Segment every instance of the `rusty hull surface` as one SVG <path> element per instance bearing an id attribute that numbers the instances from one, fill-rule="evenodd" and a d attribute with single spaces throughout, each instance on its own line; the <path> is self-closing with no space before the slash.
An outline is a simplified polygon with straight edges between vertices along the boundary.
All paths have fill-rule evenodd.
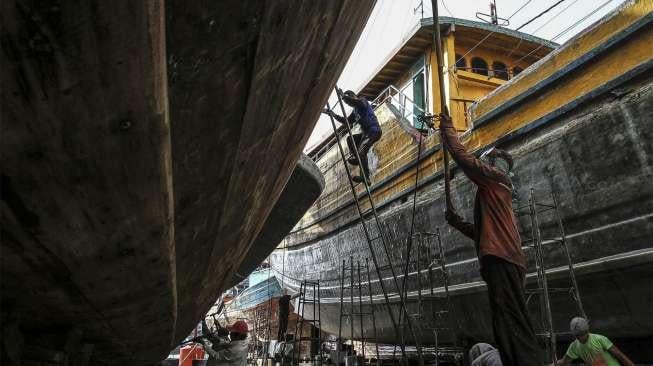
<path id="1" fill-rule="evenodd" d="M 291 175 L 310 132 L 371 11 L 374 1 L 222 1 L 208 2 L 166 1 L 75 1 L 50 3 L 10 0 L 2 2 L 2 311 L 4 327 L 26 338 L 25 354 L 54 358 L 65 347 L 88 350 L 93 364 L 148 364 L 156 362 L 185 337 L 238 270 Z"/>

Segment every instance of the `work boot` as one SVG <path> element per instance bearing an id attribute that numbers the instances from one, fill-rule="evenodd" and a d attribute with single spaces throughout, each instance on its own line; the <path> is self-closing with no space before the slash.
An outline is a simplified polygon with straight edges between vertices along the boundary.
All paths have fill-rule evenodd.
<path id="1" fill-rule="evenodd" d="M 352 156 L 347 159 L 347 160 L 349 164 L 355 165 L 359 165 L 358 160 L 355 156 Z"/>
<path id="2" fill-rule="evenodd" d="M 364 182 L 364 180 L 362 176 L 353 176 L 352 179 L 352 181 L 356 183 L 360 183 Z"/>

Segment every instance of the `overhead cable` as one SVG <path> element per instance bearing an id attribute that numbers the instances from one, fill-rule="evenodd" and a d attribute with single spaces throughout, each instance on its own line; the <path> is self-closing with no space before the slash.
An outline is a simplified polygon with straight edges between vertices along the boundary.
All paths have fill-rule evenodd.
<path id="1" fill-rule="evenodd" d="M 495 30 L 497 29 L 493 30 L 489 33 L 464 54 L 459 58 L 458 58 L 454 64 L 449 67 L 450 68 L 451 68 L 457 64 L 473 51 L 479 46 L 493 34 L 497 31 Z M 513 17 L 532 1 L 533 0 L 528 0 L 506 19 L 509 20 Z"/>
<path id="2" fill-rule="evenodd" d="M 515 30 L 519 31 L 520 30 L 543 15 L 547 13 L 558 5 L 565 1 L 566 0 L 560 0 L 545 10 L 541 12 L 534 17 L 529 20 L 528 21 L 517 28 Z"/>
<path id="3" fill-rule="evenodd" d="M 552 38 L 551 41 L 554 41 L 561 37 L 567 33 L 581 23 L 590 17 L 595 14 L 611 2 L 614 0 L 607 0 L 598 7 L 591 12 L 562 31 Z M 545 45 L 543 44 L 541 45 L 522 57 L 514 63 L 516 64 L 528 57 L 540 49 Z"/>

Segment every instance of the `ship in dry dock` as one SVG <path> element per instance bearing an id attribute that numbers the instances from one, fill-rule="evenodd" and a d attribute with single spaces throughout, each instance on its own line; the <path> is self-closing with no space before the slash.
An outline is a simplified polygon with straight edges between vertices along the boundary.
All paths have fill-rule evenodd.
<path id="1" fill-rule="evenodd" d="M 653 150 L 653 86 L 652 79 L 653 5 L 647 1 L 629 1 L 561 46 L 521 33 L 464 19 L 440 18 L 445 65 L 445 99 L 466 148 L 479 153 L 494 145 L 510 151 L 515 160 L 516 209 L 538 205 L 552 209 L 540 213 L 534 226 L 532 214 L 518 215 L 523 238 L 539 242 L 539 256 L 531 243 L 523 243 L 528 260 L 527 288 L 541 292 L 541 278 L 545 277 L 550 289 L 568 289 L 575 279 L 574 291 L 550 292 L 550 306 L 553 318 L 548 331 L 555 333 L 560 347 L 571 339 L 565 332 L 571 317 L 586 313 L 596 332 L 610 334 L 624 349 L 641 355 L 653 338 L 651 279 L 653 275 Z M 445 224 L 442 151 L 436 132 L 420 139 L 421 115 L 439 113 L 434 50 L 430 47 L 432 19 L 423 19 L 400 47 L 357 93 L 372 101 L 384 135 L 370 153 L 370 190 L 380 224 L 380 233 L 362 184 L 356 188 L 366 219 L 361 223 L 335 137 L 326 139 L 309 153 L 325 177 L 325 190 L 271 257 L 271 265 L 290 291 L 299 291 L 302 280 L 319 281 L 321 290 L 306 296 L 319 298 L 322 330 L 351 340 L 376 335 L 376 342 L 398 344 L 402 338 L 391 323 L 380 284 L 385 284 L 396 319 L 400 317 L 400 300 L 389 263 L 401 283 L 406 282 L 406 313 L 413 317 L 416 338 L 405 334 L 406 343 L 418 339 L 427 344 L 454 345 L 492 340 L 489 307 L 473 243 Z M 389 256 L 378 254 L 381 276 L 373 275 L 351 301 L 360 314 L 375 312 L 375 321 L 342 318 L 341 300 L 350 305 L 350 268 L 372 257 L 361 224 L 370 225 L 373 252 L 383 254 L 382 244 L 389 248 Z M 467 218 L 472 216 L 474 185 L 454 169 L 452 184 L 453 203 Z M 528 306 L 538 320 L 541 315 L 540 301 L 534 295 Z M 407 242 L 420 236 L 411 255 L 406 254 Z M 542 261 L 545 273 L 538 276 L 535 261 Z M 439 264 L 444 260 L 444 271 L 437 271 Z M 546 336 L 544 326 L 537 327 Z"/>

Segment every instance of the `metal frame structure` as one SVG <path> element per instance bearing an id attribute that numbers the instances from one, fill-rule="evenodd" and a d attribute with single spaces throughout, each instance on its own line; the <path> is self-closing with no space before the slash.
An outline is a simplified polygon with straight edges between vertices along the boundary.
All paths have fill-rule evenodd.
<path id="1" fill-rule="evenodd" d="M 551 201 L 547 202 L 537 201 L 535 197 L 534 189 L 531 187 L 528 204 L 515 209 L 516 215 L 521 216 L 526 215 L 530 217 L 530 223 L 531 237 L 523 241 L 524 249 L 533 249 L 535 259 L 537 278 L 537 288 L 526 288 L 525 292 L 527 296 L 526 301 L 527 306 L 534 295 L 539 297 L 539 322 L 542 327 L 542 332 L 536 335 L 545 338 L 547 360 L 552 362 L 556 362 L 556 335 L 564 332 L 556 332 L 554 328 L 550 297 L 552 293 L 568 293 L 575 302 L 579 315 L 586 317 L 577 282 L 572 258 L 570 254 L 563 224 L 559 211 L 559 206 L 555 193 L 551 192 Z M 562 288 L 553 288 L 549 287 L 545 262 L 542 248 L 545 241 L 558 244 L 565 254 L 569 274 L 570 286 Z M 541 232 L 539 215 L 553 210 L 559 237 L 543 239 Z"/>
<path id="2" fill-rule="evenodd" d="M 354 333 L 354 325 L 355 317 L 359 316 L 360 324 L 360 336 L 362 355 L 363 360 L 365 360 L 365 345 L 367 341 L 373 341 L 375 345 L 377 366 L 381 365 L 376 325 L 376 321 L 369 268 L 369 260 L 365 258 L 365 265 L 364 269 L 367 274 L 367 278 L 369 301 L 369 311 L 364 313 L 362 301 L 363 295 L 362 289 L 361 264 L 358 260 L 354 266 L 353 257 L 350 257 L 350 263 L 348 268 L 346 264 L 346 260 L 342 260 L 342 267 L 340 287 L 340 310 L 339 319 L 338 344 L 337 349 L 339 352 L 339 357 L 342 350 L 342 336 L 343 318 L 350 318 L 350 332 L 353 349 Z M 343 312 L 344 308 L 345 287 L 344 284 L 345 274 L 348 269 L 350 273 L 350 283 L 349 287 L 350 297 L 350 311 L 347 313 Z M 364 317 L 369 317 L 372 323 L 373 331 L 372 337 L 365 337 L 364 328 Z M 355 307 L 354 302 L 354 293 L 356 286 L 358 289 L 358 311 L 354 311 Z M 354 277 L 357 277 L 357 285 L 354 284 Z M 357 276 L 354 275 L 354 267 L 356 268 Z"/>
<path id="3" fill-rule="evenodd" d="M 300 285 L 300 289 L 297 312 L 299 316 L 295 326 L 295 335 L 293 353 L 292 364 L 297 366 L 300 362 L 302 342 L 309 341 L 309 351 L 311 346 L 316 340 L 318 345 L 317 354 L 319 356 L 317 365 L 321 366 L 323 358 L 321 343 L 321 320 L 320 297 L 320 284 L 319 280 L 303 280 Z M 305 319 L 305 304 L 310 304 L 312 308 L 312 316 L 310 320 Z M 303 330 L 306 324 L 311 324 L 311 334 L 307 337 L 303 336 Z M 307 299 L 306 293 L 309 286 L 313 296 Z M 317 328 L 317 337 L 313 337 L 313 328 Z M 315 356 L 311 351 L 311 358 Z"/>

